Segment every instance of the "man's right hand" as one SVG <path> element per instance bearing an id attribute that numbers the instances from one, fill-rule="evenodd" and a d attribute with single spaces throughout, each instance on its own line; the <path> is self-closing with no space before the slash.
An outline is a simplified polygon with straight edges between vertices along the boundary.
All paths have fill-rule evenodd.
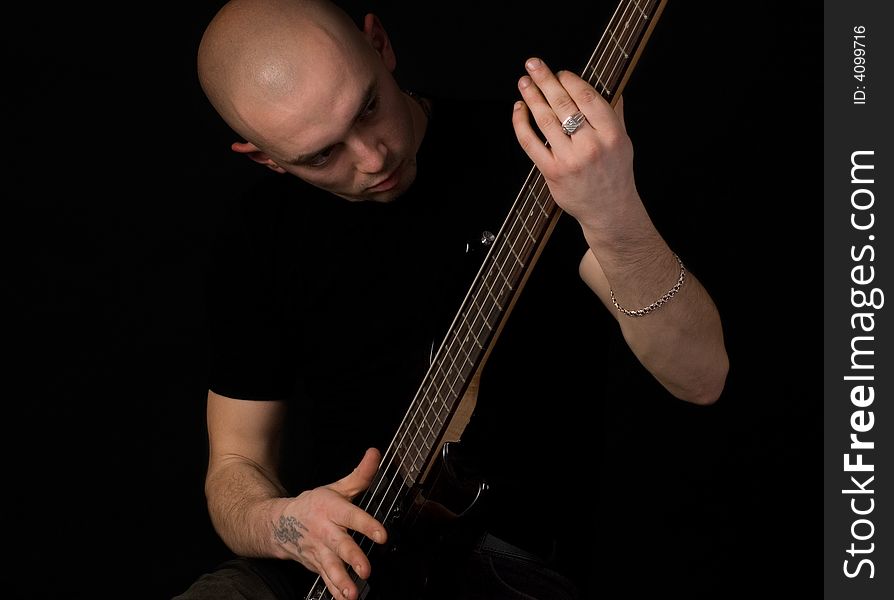
<path id="1" fill-rule="evenodd" d="M 380 544 L 387 540 L 387 532 L 382 524 L 351 501 L 370 486 L 382 456 L 377 449 L 369 448 L 356 468 L 347 476 L 331 484 L 304 492 L 297 497 L 279 500 L 274 507 L 274 537 L 282 553 L 281 558 L 297 560 L 310 570 L 320 575 L 335 598 L 356 598 L 358 591 L 345 566 L 349 564 L 362 579 L 369 578 L 371 567 L 367 555 L 352 537 L 350 531 L 355 531 Z"/>

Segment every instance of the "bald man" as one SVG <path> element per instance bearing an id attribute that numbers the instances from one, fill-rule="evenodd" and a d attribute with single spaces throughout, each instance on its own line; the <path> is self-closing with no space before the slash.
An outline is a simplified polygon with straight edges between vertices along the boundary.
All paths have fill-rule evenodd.
<path id="1" fill-rule="evenodd" d="M 318 574 L 333 598 L 360 598 L 374 565 L 352 535 L 354 531 L 383 546 L 390 540 L 387 527 L 352 502 L 369 486 L 379 465 L 381 445 L 394 430 L 407 396 L 393 393 L 417 385 L 429 350 L 469 280 L 446 249 L 460 244 L 455 232 L 484 223 L 494 229 L 507 206 L 484 207 L 444 190 L 458 175 L 440 166 L 472 153 L 494 167 L 501 156 L 484 148 L 469 148 L 466 131 L 475 108 L 453 114 L 451 104 L 403 90 L 394 77 L 396 54 L 378 17 L 367 13 L 360 26 L 329 2 L 306 0 L 231 0 L 216 14 L 204 33 L 198 52 L 198 76 L 210 103 L 238 137 L 231 149 L 272 171 L 270 192 L 253 196 L 223 241 L 211 295 L 213 362 L 207 409 L 210 454 L 205 487 L 211 519 L 222 540 L 239 558 L 200 578 L 180 598 L 302 598 L 310 591 L 302 574 Z M 573 265 L 593 301 L 609 309 L 634 356 L 671 397 L 701 405 L 716 401 L 725 383 L 727 363 L 720 320 L 709 295 L 658 234 L 638 195 L 633 177 L 632 148 L 621 117 L 589 84 L 567 71 L 555 73 L 542 61 L 532 57 L 518 83 L 521 100 L 504 113 L 514 127 L 516 143 L 544 175 L 554 200 L 579 225 L 580 251 Z M 461 578 L 428 593 L 430 598 L 516 598 L 518 588 L 538 598 L 578 598 L 573 582 L 527 548 L 491 541 L 498 550 L 462 572 Z M 281 445 L 298 438 L 304 470 L 287 485 L 281 458 Z M 572 136 L 562 129 L 563 119 L 578 110 L 586 117 Z M 473 181 L 484 190 L 501 179 L 500 169 Z M 445 298 L 421 310 L 407 298 Z M 287 413 L 301 421 L 288 426 Z"/>

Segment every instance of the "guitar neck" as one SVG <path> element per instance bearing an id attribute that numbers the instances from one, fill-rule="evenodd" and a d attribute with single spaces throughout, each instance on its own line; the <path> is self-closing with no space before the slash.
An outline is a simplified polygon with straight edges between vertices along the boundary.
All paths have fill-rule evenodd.
<path id="1" fill-rule="evenodd" d="M 397 473 L 411 485 L 424 473 L 442 440 L 453 413 L 476 372 L 484 365 L 562 212 L 552 198 L 544 178 L 536 167 L 532 167 L 446 335 L 383 461 L 383 465 L 395 463 Z M 581 74 L 612 106 L 617 102 L 667 1 L 621 0 Z"/>
<path id="2" fill-rule="evenodd" d="M 389 447 L 384 455 L 379 473 L 360 505 L 378 519 L 385 519 L 400 494 L 414 486 L 426 472 L 444 439 L 445 433 L 460 400 L 486 361 L 562 212 L 552 198 L 544 178 L 533 166 L 492 244 Z M 616 103 L 667 1 L 621 0 L 595 49 L 581 74 L 612 106 Z"/>
<path id="3" fill-rule="evenodd" d="M 397 507 L 427 472 L 444 439 L 459 404 L 467 390 L 477 385 L 477 378 L 562 213 L 552 198 L 544 178 L 536 167 L 532 167 L 450 326 L 393 439 L 384 455 L 377 476 L 357 504 L 381 522 L 390 522 Z M 581 74 L 612 106 L 616 104 L 668 0 L 621 0 Z M 319 577 L 308 598 L 332 598 Z"/>

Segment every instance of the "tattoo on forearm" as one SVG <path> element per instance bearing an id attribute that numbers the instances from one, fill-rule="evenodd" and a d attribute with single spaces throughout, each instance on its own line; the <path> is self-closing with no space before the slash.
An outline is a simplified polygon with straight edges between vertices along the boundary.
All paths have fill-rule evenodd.
<path id="1" fill-rule="evenodd" d="M 308 529 L 294 517 L 290 516 L 281 516 L 278 525 L 275 525 L 273 532 L 276 540 L 281 543 L 293 543 L 300 551 L 300 545 L 299 540 L 304 536 L 304 532 Z"/>

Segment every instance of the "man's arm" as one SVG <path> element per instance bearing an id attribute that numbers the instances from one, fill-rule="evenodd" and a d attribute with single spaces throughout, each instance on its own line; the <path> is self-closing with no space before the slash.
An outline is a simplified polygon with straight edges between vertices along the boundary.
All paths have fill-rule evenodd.
<path id="1" fill-rule="evenodd" d="M 217 532 L 226 545 L 237 554 L 245 556 L 268 557 L 275 556 L 278 550 L 273 543 L 274 506 L 277 500 L 288 495 L 277 477 L 279 445 L 281 437 L 281 425 L 285 410 L 284 402 L 235 400 L 209 391 L 207 407 L 207 419 L 209 438 L 209 463 L 206 477 L 205 488 L 211 520 Z"/>
<path id="2" fill-rule="evenodd" d="M 369 449 L 356 469 L 349 475 L 331 484 L 290 497 L 277 478 L 278 456 L 285 406 L 284 402 L 237 400 L 209 391 L 207 410 L 210 455 L 205 488 L 212 523 L 226 545 L 238 555 L 296 560 L 312 571 L 321 574 L 333 595 L 352 599 L 357 597 L 357 588 L 345 569 L 346 562 L 363 578 L 370 576 L 370 564 L 366 555 L 354 541 L 348 531 L 357 531 L 376 542 L 383 543 L 387 537 L 384 526 L 350 501 L 368 487 L 378 467 L 380 456 L 377 450 Z"/>
<path id="3" fill-rule="evenodd" d="M 580 264 L 580 276 L 616 317 L 626 341 L 639 360 L 668 391 L 680 399 L 699 404 L 710 404 L 718 398 L 724 387 L 728 366 L 720 319 L 713 301 L 694 275 L 687 271 L 678 293 L 658 309 L 642 317 L 630 317 L 617 310 L 610 296 L 610 289 L 615 292 L 615 300 L 624 308 L 637 309 L 648 306 L 676 284 L 681 267 L 665 244 L 656 241 L 654 247 L 642 247 L 639 260 L 610 257 L 602 259 L 613 266 L 611 287 L 604 269 L 591 250 L 586 252 Z"/>
<path id="4" fill-rule="evenodd" d="M 533 59 L 526 63 L 528 74 L 518 82 L 524 101 L 516 104 L 512 121 L 520 144 L 544 176 L 556 203 L 578 221 L 590 248 L 580 263 L 580 275 L 618 319 L 625 339 L 642 364 L 674 395 L 689 402 L 708 404 L 718 399 L 725 383 L 728 365 L 719 315 L 709 295 L 694 276 L 689 272 L 677 293 L 658 308 L 639 318 L 619 312 L 610 298 L 613 292 L 618 305 L 630 311 L 650 306 L 678 283 L 682 267 L 654 226 L 636 190 L 633 169 L 633 147 L 624 127 L 622 98 L 614 110 L 590 84 L 566 70 L 555 75 L 541 60 Z M 587 119 L 571 136 L 564 132 L 561 121 L 580 110 Z M 531 125 L 531 116 L 549 144 L 544 144 Z"/>

